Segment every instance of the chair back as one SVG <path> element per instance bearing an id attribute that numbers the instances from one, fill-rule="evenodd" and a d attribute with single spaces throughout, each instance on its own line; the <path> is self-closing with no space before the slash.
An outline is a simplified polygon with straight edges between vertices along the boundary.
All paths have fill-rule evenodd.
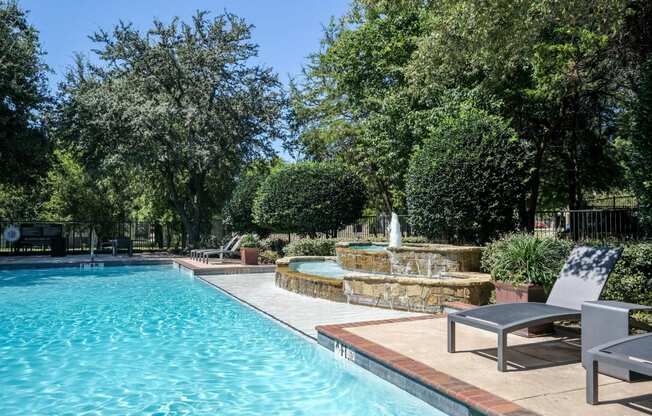
<path id="1" fill-rule="evenodd" d="M 238 233 L 237 235 L 236 233 L 232 238 L 232 239 L 227 242 L 223 247 L 223 250 L 231 250 L 232 246 L 235 244 L 239 237 Z"/>
<path id="2" fill-rule="evenodd" d="M 240 248 L 244 235 L 240 236 L 239 236 L 237 240 L 229 250 L 229 251 L 233 252 L 237 252 Z"/>
<path id="3" fill-rule="evenodd" d="M 616 249 L 580 246 L 573 249 L 562 269 L 559 276 L 552 289 L 546 303 L 550 305 L 579 310 L 584 302 L 598 300 L 613 268 L 620 256 L 622 249 Z"/>

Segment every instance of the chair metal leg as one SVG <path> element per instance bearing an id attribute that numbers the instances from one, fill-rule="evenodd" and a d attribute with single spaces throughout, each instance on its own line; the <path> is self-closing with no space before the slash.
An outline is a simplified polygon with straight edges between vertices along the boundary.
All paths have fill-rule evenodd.
<path id="1" fill-rule="evenodd" d="M 505 356 L 507 345 L 507 333 L 502 331 L 498 333 L 497 354 L 497 365 L 498 371 L 503 372 L 507 371 L 506 360 Z"/>
<path id="2" fill-rule="evenodd" d="M 598 390 L 598 362 L 592 359 L 587 366 L 586 371 L 586 400 L 588 404 L 595 405 L 599 403 Z"/>
<path id="3" fill-rule="evenodd" d="M 455 351 L 455 323 L 449 316 L 448 319 L 448 352 L 450 353 L 454 353 Z"/>

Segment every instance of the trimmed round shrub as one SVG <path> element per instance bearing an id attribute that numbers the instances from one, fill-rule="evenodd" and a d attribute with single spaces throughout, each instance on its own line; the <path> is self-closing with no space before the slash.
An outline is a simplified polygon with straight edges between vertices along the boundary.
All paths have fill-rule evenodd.
<path id="1" fill-rule="evenodd" d="M 254 223 L 253 219 L 252 210 L 256 193 L 260 185 L 265 179 L 263 175 L 259 174 L 244 174 L 238 181 L 231 195 L 223 210 L 224 224 L 233 230 L 245 233 L 254 232 L 259 235 L 264 236 L 269 234 L 269 230 L 267 230 Z"/>
<path id="2" fill-rule="evenodd" d="M 632 303 L 648 305 L 652 306 L 652 243 L 631 243 L 625 245 L 620 258 L 616 264 L 608 280 L 602 295 L 603 299 L 622 301 Z"/>
<path id="3" fill-rule="evenodd" d="M 437 125 L 411 159 L 407 179 L 407 200 L 410 219 L 417 232 L 433 240 L 445 239 L 451 242 L 468 242 L 481 243 L 491 240 L 501 234 L 516 229 L 516 208 L 525 191 L 524 185 L 526 149 L 513 130 L 499 117 L 474 108 L 461 107 L 446 116 L 442 116 Z"/>
<path id="4" fill-rule="evenodd" d="M 485 248 L 482 258 L 482 268 L 489 272 L 494 280 L 498 280 L 516 285 L 530 283 L 542 286 L 549 291 L 557 278 L 574 244 L 567 240 L 562 240 L 546 237 L 537 237 L 524 233 L 513 233 L 491 243 Z"/>
<path id="5" fill-rule="evenodd" d="M 284 249 L 285 256 L 336 256 L 335 247 L 338 240 L 334 239 L 319 238 L 317 239 L 309 239 L 300 239 L 290 242 Z"/>
<path id="6" fill-rule="evenodd" d="M 318 233 L 331 233 L 360 218 L 366 201 L 365 187 L 361 179 L 349 169 L 334 163 L 302 162 L 284 166 L 272 172 L 258 189 L 253 208 L 254 221 L 261 226 L 282 233 L 295 233 L 314 236 Z"/>

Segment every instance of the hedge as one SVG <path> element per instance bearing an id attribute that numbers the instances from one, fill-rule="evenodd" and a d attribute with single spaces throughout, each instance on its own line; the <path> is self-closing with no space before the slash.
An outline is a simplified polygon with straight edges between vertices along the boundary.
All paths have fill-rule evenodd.
<path id="1" fill-rule="evenodd" d="M 526 148 L 506 122 L 499 117 L 471 107 L 461 105 L 440 119 L 437 125 L 411 159 L 407 180 L 407 202 L 411 222 L 419 233 L 433 240 L 447 239 L 451 242 L 468 242 L 481 243 L 486 242 L 516 228 L 516 210 L 525 190 L 522 180 L 525 175 Z"/>
<path id="2" fill-rule="evenodd" d="M 260 226 L 281 233 L 295 233 L 314 236 L 318 233 L 331 233 L 360 218 L 366 202 L 366 191 L 362 180 L 347 167 L 333 163 L 301 162 L 283 166 L 272 172 L 258 189 L 253 208 L 254 221 Z"/>
<path id="3" fill-rule="evenodd" d="M 285 256 L 336 256 L 335 247 L 338 240 L 325 238 L 311 239 L 306 238 L 304 239 L 300 239 L 290 242 L 284 249 Z"/>

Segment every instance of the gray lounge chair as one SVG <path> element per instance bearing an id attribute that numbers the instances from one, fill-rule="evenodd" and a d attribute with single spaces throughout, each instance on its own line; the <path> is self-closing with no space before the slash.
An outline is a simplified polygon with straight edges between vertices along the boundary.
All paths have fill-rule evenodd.
<path id="1" fill-rule="evenodd" d="M 455 324 L 458 323 L 493 332 L 498 335 L 497 356 L 497 367 L 500 372 L 506 371 L 505 353 L 507 346 L 507 334 L 520 329 L 561 320 L 581 320 L 581 304 L 586 301 L 594 301 L 598 300 L 609 275 L 620 255 L 621 249 L 597 248 L 580 246 L 572 251 L 551 291 L 546 303 L 518 303 L 490 305 L 453 313 L 448 315 L 448 353 L 455 353 Z"/>
<path id="2" fill-rule="evenodd" d="M 586 397 L 587 403 L 594 405 L 599 403 L 598 392 L 598 377 L 599 363 L 611 365 L 652 377 L 652 333 L 626 337 L 596 347 L 589 350 L 587 354 L 588 362 L 586 377 Z"/>
<path id="3" fill-rule="evenodd" d="M 223 249 L 211 250 L 207 250 L 203 251 L 200 255 L 200 261 L 207 263 L 210 256 L 215 255 L 219 255 L 219 259 L 223 259 L 225 255 L 236 256 L 239 252 L 240 247 L 242 240 L 244 236 L 239 236 L 235 242 L 230 247 Z"/>
<path id="4" fill-rule="evenodd" d="M 203 253 L 208 251 L 223 250 L 229 250 L 235 243 L 238 239 L 240 235 L 236 234 L 220 249 L 214 249 L 216 248 L 208 249 L 194 249 L 190 251 L 190 258 L 193 260 L 201 260 L 203 256 L 202 255 Z"/>

